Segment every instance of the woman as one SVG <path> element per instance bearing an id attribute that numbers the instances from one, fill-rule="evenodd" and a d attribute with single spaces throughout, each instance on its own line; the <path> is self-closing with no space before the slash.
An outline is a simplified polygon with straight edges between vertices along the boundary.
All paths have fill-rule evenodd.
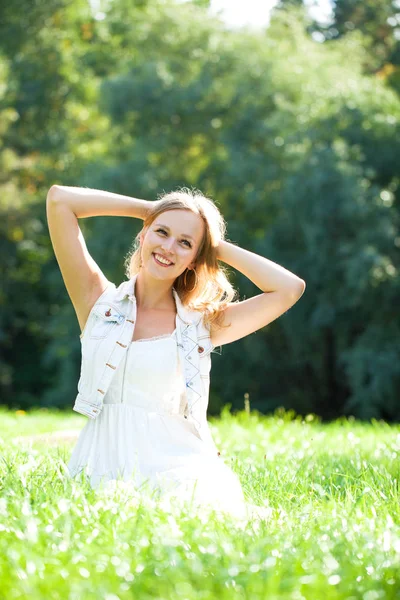
<path id="1" fill-rule="evenodd" d="M 239 478 L 224 462 L 214 443 L 206 418 L 212 349 L 233 342 L 262 328 L 288 310 L 304 294 L 305 282 L 285 268 L 225 240 L 225 222 L 214 202 L 199 192 L 183 188 L 163 195 L 156 201 L 147 201 L 97 190 L 52 185 L 47 196 L 47 215 L 51 239 L 64 281 L 75 310 L 81 330 L 82 354 L 81 373 L 74 410 L 90 418 L 80 434 L 68 465 L 71 477 L 84 471 L 93 487 L 112 484 L 121 479 L 134 484 L 135 488 L 188 500 L 236 515 L 245 515 L 246 505 Z M 107 279 L 88 251 L 77 219 L 96 215 L 127 216 L 143 219 L 143 227 L 136 238 L 136 248 L 126 262 L 128 280 L 118 287 Z M 250 299 L 232 302 L 235 292 L 226 276 L 224 268 L 218 261 L 222 261 L 239 270 L 261 289 L 262 293 Z"/>

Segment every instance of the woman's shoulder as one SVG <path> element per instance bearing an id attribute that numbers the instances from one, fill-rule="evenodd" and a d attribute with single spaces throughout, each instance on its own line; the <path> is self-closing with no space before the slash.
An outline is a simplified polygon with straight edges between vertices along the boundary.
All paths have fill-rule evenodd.
<path id="1" fill-rule="evenodd" d="M 208 318 L 209 314 L 208 311 L 196 309 L 197 310 L 193 310 L 193 316 L 194 322 L 198 330 L 204 335 L 210 335 L 210 323 Z"/>

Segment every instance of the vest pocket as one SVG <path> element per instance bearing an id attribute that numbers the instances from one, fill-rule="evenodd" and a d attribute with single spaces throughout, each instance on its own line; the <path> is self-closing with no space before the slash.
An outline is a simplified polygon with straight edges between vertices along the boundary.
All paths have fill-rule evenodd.
<path id="1" fill-rule="evenodd" d="M 93 312 L 93 323 L 90 329 L 89 335 L 90 339 L 105 339 L 109 334 L 125 317 L 119 313 L 111 306 L 103 304 L 103 305 L 96 306 Z"/>
<path id="2" fill-rule="evenodd" d="M 214 348 L 214 347 L 209 336 L 205 337 L 199 336 L 197 341 L 198 345 L 197 350 L 199 354 L 200 360 L 203 358 L 207 357 L 211 353 Z"/>
<path id="3" fill-rule="evenodd" d="M 200 374 L 204 384 L 204 381 L 208 387 L 209 381 L 211 366 L 211 357 L 210 355 L 214 347 L 211 342 L 210 337 L 204 338 L 199 337 L 198 342 L 199 363 L 198 363 Z"/>

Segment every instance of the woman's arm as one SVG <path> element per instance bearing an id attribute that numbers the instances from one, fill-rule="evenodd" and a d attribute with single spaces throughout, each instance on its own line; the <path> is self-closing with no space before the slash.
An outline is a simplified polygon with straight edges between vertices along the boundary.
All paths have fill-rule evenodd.
<path id="1" fill-rule="evenodd" d="M 57 261 L 68 293 L 75 310 L 82 331 L 91 309 L 96 301 L 110 283 L 89 252 L 82 232 L 79 226 L 78 218 L 97 216 L 130 216 L 144 219 L 147 210 L 153 203 L 94 189 L 53 185 L 48 192 L 46 203 L 47 218 L 51 240 Z"/>
<path id="2" fill-rule="evenodd" d="M 272 322 L 292 307 L 300 298 L 303 294 L 306 286 L 305 281 L 281 266 L 265 258 L 226 241 L 220 241 L 217 251 L 217 257 L 241 272 L 264 292 L 241 302 L 229 303 L 224 311 L 222 321 L 223 328 L 211 323 L 211 341 L 215 347 L 235 341 L 254 332 Z"/>
<path id="3" fill-rule="evenodd" d="M 50 199 L 59 201 L 68 206 L 77 218 L 83 218 L 97 216 L 122 216 L 139 218 L 144 220 L 149 209 L 153 202 L 101 190 L 77 187 L 54 185 L 50 189 L 48 195 Z"/>
<path id="4" fill-rule="evenodd" d="M 281 266 L 264 257 L 242 248 L 226 241 L 220 241 L 217 252 L 217 258 L 225 262 L 241 272 L 253 282 L 258 287 L 264 292 L 271 292 L 279 290 L 287 290 L 291 292 L 301 290 L 301 296 L 304 291 L 305 285 L 305 281 Z"/>

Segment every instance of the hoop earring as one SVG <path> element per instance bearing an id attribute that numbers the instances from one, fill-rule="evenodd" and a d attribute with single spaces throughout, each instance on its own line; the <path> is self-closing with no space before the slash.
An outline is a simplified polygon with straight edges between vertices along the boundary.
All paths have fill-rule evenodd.
<path id="1" fill-rule="evenodd" d="M 187 269 L 184 276 L 184 281 L 185 289 L 187 286 L 186 278 L 188 271 L 193 271 L 195 275 L 195 283 L 193 287 L 189 290 L 187 291 L 193 291 L 197 285 L 198 281 L 198 278 L 197 273 L 195 269 Z"/>

